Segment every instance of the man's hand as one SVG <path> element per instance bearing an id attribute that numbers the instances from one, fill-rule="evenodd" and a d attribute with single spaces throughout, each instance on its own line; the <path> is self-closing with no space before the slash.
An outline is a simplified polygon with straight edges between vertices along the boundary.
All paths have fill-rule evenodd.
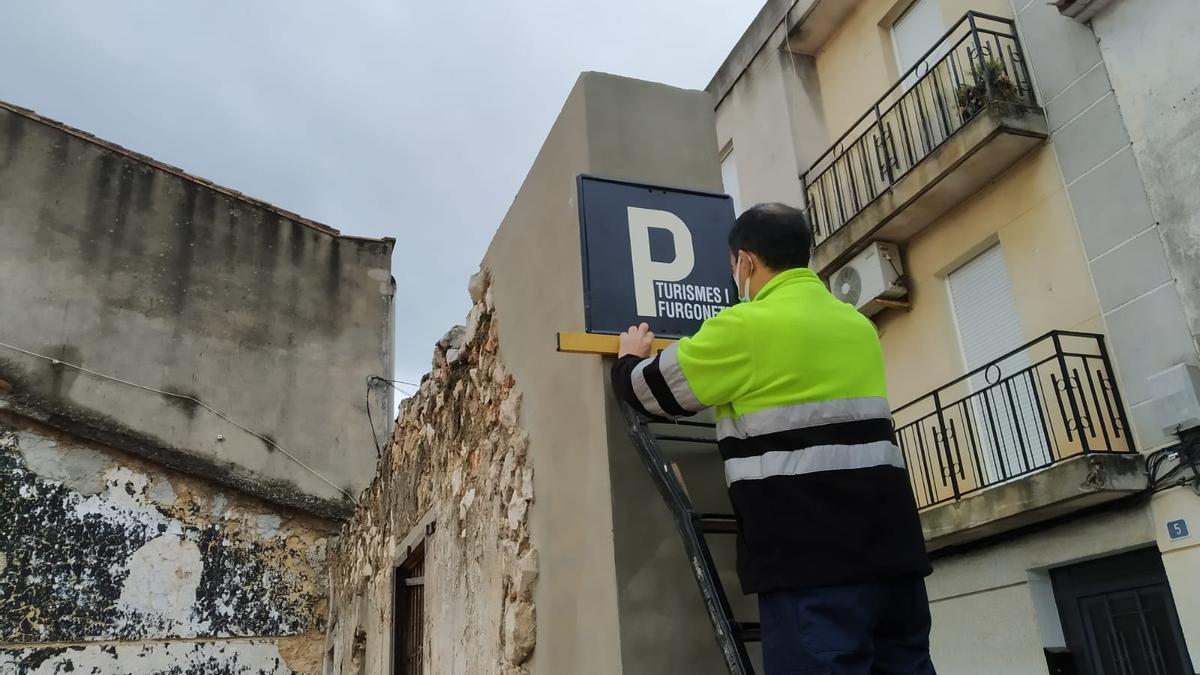
<path id="1" fill-rule="evenodd" d="M 653 342 L 655 338 L 647 323 L 643 323 L 638 326 L 632 326 L 626 331 L 620 334 L 619 341 L 619 357 L 630 355 L 646 358 L 651 355 Z"/>

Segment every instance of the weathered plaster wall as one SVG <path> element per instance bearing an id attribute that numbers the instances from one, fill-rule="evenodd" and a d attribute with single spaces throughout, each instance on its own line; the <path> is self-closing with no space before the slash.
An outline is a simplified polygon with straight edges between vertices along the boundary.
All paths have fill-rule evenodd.
<path id="1" fill-rule="evenodd" d="M 1200 97 L 1200 70 L 1195 67 L 1195 58 L 1181 55 L 1179 45 L 1190 44 L 1200 32 L 1200 4 L 1190 0 L 1123 0 L 1108 5 L 1092 22 L 1143 181 L 1193 337 L 1200 350 L 1200 192 L 1195 188 L 1200 180 L 1200 117 L 1195 113 Z"/>
<path id="2" fill-rule="evenodd" d="M 193 471 L 277 502 L 328 515 L 348 515 L 353 506 L 341 490 L 355 494 L 370 482 L 377 454 L 366 419 L 364 384 L 369 376 L 391 373 L 391 240 L 355 239 L 29 113 L 0 104 L 0 315 L 0 342 L 159 390 L 197 398 L 270 439 L 256 437 L 192 402 L 90 375 L 0 346 L 0 404 L 81 435 L 186 471 Z M 387 387 L 372 396 L 376 420 L 391 414 Z M 329 479 L 331 485 L 290 459 L 273 442 Z"/>
<path id="3" fill-rule="evenodd" d="M 718 142 L 722 149 L 731 145 L 738 176 L 739 186 L 723 186 L 726 192 L 739 191 L 743 208 L 762 202 L 778 201 L 798 205 L 803 203 L 802 187 L 798 177 L 825 148 L 827 143 L 820 106 L 820 91 L 811 57 L 793 54 L 780 46 L 786 41 L 785 29 L 781 24 L 767 39 L 767 43 L 716 107 L 716 123 Z"/>
<path id="4" fill-rule="evenodd" d="M 424 661 L 427 673 L 525 673 L 536 641 L 533 587 L 537 574 L 537 556 L 530 543 L 527 517 L 533 497 L 533 473 L 526 460 L 527 436 L 518 423 L 521 394 L 498 354 L 497 321 L 489 284 L 483 272 L 470 285 L 474 304 L 465 327 L 454 328 L 436 347 L 432 372 L 423 379 L 418 394 L 404 402 L 378 475 L 336 547 L 332 559 L 331 627 L 328 637 L 327 672 L 342 675 L 392 672 L 392 660 L 404 657 L 392 643 L 394 574 L 411 549 L 424 541 L 425 626 Z"/>
<path id="5" fill-rule="evenodd" d="M 0 672 L 33 673 L 317 673 L 326 596 L 326 553 L 333 523 L 272 505 L 5 413 L 0 415 L 0 618 Z"/>
<path id="6" fill-rule="evenodd" d="M 76 646 L 32 649 L 18 659 L 15 655 L 0 653 L 0 668 L 13 668 L 11 672 L 21 675 L 58 675 L 64 673 L 127 675 L 288 675 L 292 672 L 283 656 L 285 650 L 270 641 L 229 640 L 217 642 L 185 642 L 146 644 L 117 643 L 100 646 Z"/>

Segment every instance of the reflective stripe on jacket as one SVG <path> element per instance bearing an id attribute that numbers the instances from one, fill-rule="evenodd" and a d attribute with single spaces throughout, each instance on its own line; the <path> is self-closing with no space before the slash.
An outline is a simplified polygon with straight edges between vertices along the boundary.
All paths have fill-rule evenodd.
<path id="1" fill-rule="evenodd" d="M 674 418 L 715 407 L 718 440 L 733 508 L 739 524 L 738 571 L 746 593 L 868 581 L 929 571 L 920 524 L 900 449 L 896 446 L 887 398 L 882 353 L 875 327 L 854 308 L 834 298 L 811 270 L 794 268 L 777 275 L 750 302 L 731 307 L 705 322 L 695 336 L 681 340 L 651 359 L 624 358 L 613 370 L 616 392 L 650 415 Z"/>

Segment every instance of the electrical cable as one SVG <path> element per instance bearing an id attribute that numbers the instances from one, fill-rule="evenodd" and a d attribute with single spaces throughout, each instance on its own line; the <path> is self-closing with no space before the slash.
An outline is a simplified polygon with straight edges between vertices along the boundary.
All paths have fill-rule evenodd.
<path id="1" fill-rule="evenodd" d="M 420 389 L 420 384 L 399 380 L 394 380 L 381 377 L 382 376 L 373 375 L 368 378 L 369 381 L 380 381 L 391 384 L 395 390 L 406 395 L 413 395 L 409 392 L 406 392 L 394 385 L 398 384 Z"/>
<path id="2" fill-rule="evenodd" d="M 421 386 L 412 383 L 398 380 L 392 380 L 376 375 L 372 375 L 367 377 L 367 387 L 365 404 L 368 420 L 371 430 L 371 434 L 377 450 L 377 459 L 382 458 L 382 447 L 379 441 L 371 410 L 371 402 L 370 398 L 372 386 L 375 382 L 382 382 L 387 384 L 395 390 L 406 396 L 411 396 L 412 394 L 401 389 L 397 384 L 415 387 Z"/>
<path id="3" fill-rule="evenodd" d="M 895 284 L 907 288 L 907 276 L 901 272 L 901 271 L 897 266 L 891 255 L 890 255 L 885 252 L 881 254 L 884 259 L 887 260 L 894 273 L 896 276 Z"/>
<path id="4" fill-rule="evenodd" d="M 269 438 L 245 426 L 199 399 L 191 396 L 162 390 L 133 382 L 114 376 L 88 369 L 65 361 L 0 342 L 0 346 L 33 357 L 42 359 L 56 366 L 65 366 L 93 376 L 164 396 L 193 402 L 236 427 L 280 451 L 283 455 L 345 496 L 357 506 L 357 501 L 350 493 L 343 489 Z"/>
<path id="5" fill-rule="evenodd" d="M 1180 444 L 1149 453 L 1146 460 L 1146 471 L 1148 479 L 1147 491 L 1153 493 L 1176 487 L 1185 486 L 1191 484 L 1193 491 L 1200 495 L 1200 436 L 1194 436 L 1185 440 Z M 1190 468 L 1191 476 L 1185 475 Z"/>
<path id="6" fill-rule="evenodd" d="M 371 376 L 367 378 L 366 387 L 365 407 L 371 432 L 372 439 L 375 445 L 377 452 L 377 459 L 382 459 L 382 451 L 375 426 L 373 420 L 371 409 L 371 402 L 370 397 L 373 383 L 378 376 Z"/>

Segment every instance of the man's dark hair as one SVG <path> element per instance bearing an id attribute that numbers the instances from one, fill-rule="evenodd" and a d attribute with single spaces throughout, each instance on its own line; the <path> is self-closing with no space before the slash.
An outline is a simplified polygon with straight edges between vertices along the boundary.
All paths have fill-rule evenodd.
<path id="1" fill-rule="evenodd" d="M 809 264 L 812 240 L 812 233 L 806 217 L 802 211 L 781 203 L 760 203 L 748 209 L 739 216 L 730 232 L 728 240 L 731 251 L 736 254 L 739 250 L 754 254 L 766 265 L 776 271 L 805 267 Z"/>

